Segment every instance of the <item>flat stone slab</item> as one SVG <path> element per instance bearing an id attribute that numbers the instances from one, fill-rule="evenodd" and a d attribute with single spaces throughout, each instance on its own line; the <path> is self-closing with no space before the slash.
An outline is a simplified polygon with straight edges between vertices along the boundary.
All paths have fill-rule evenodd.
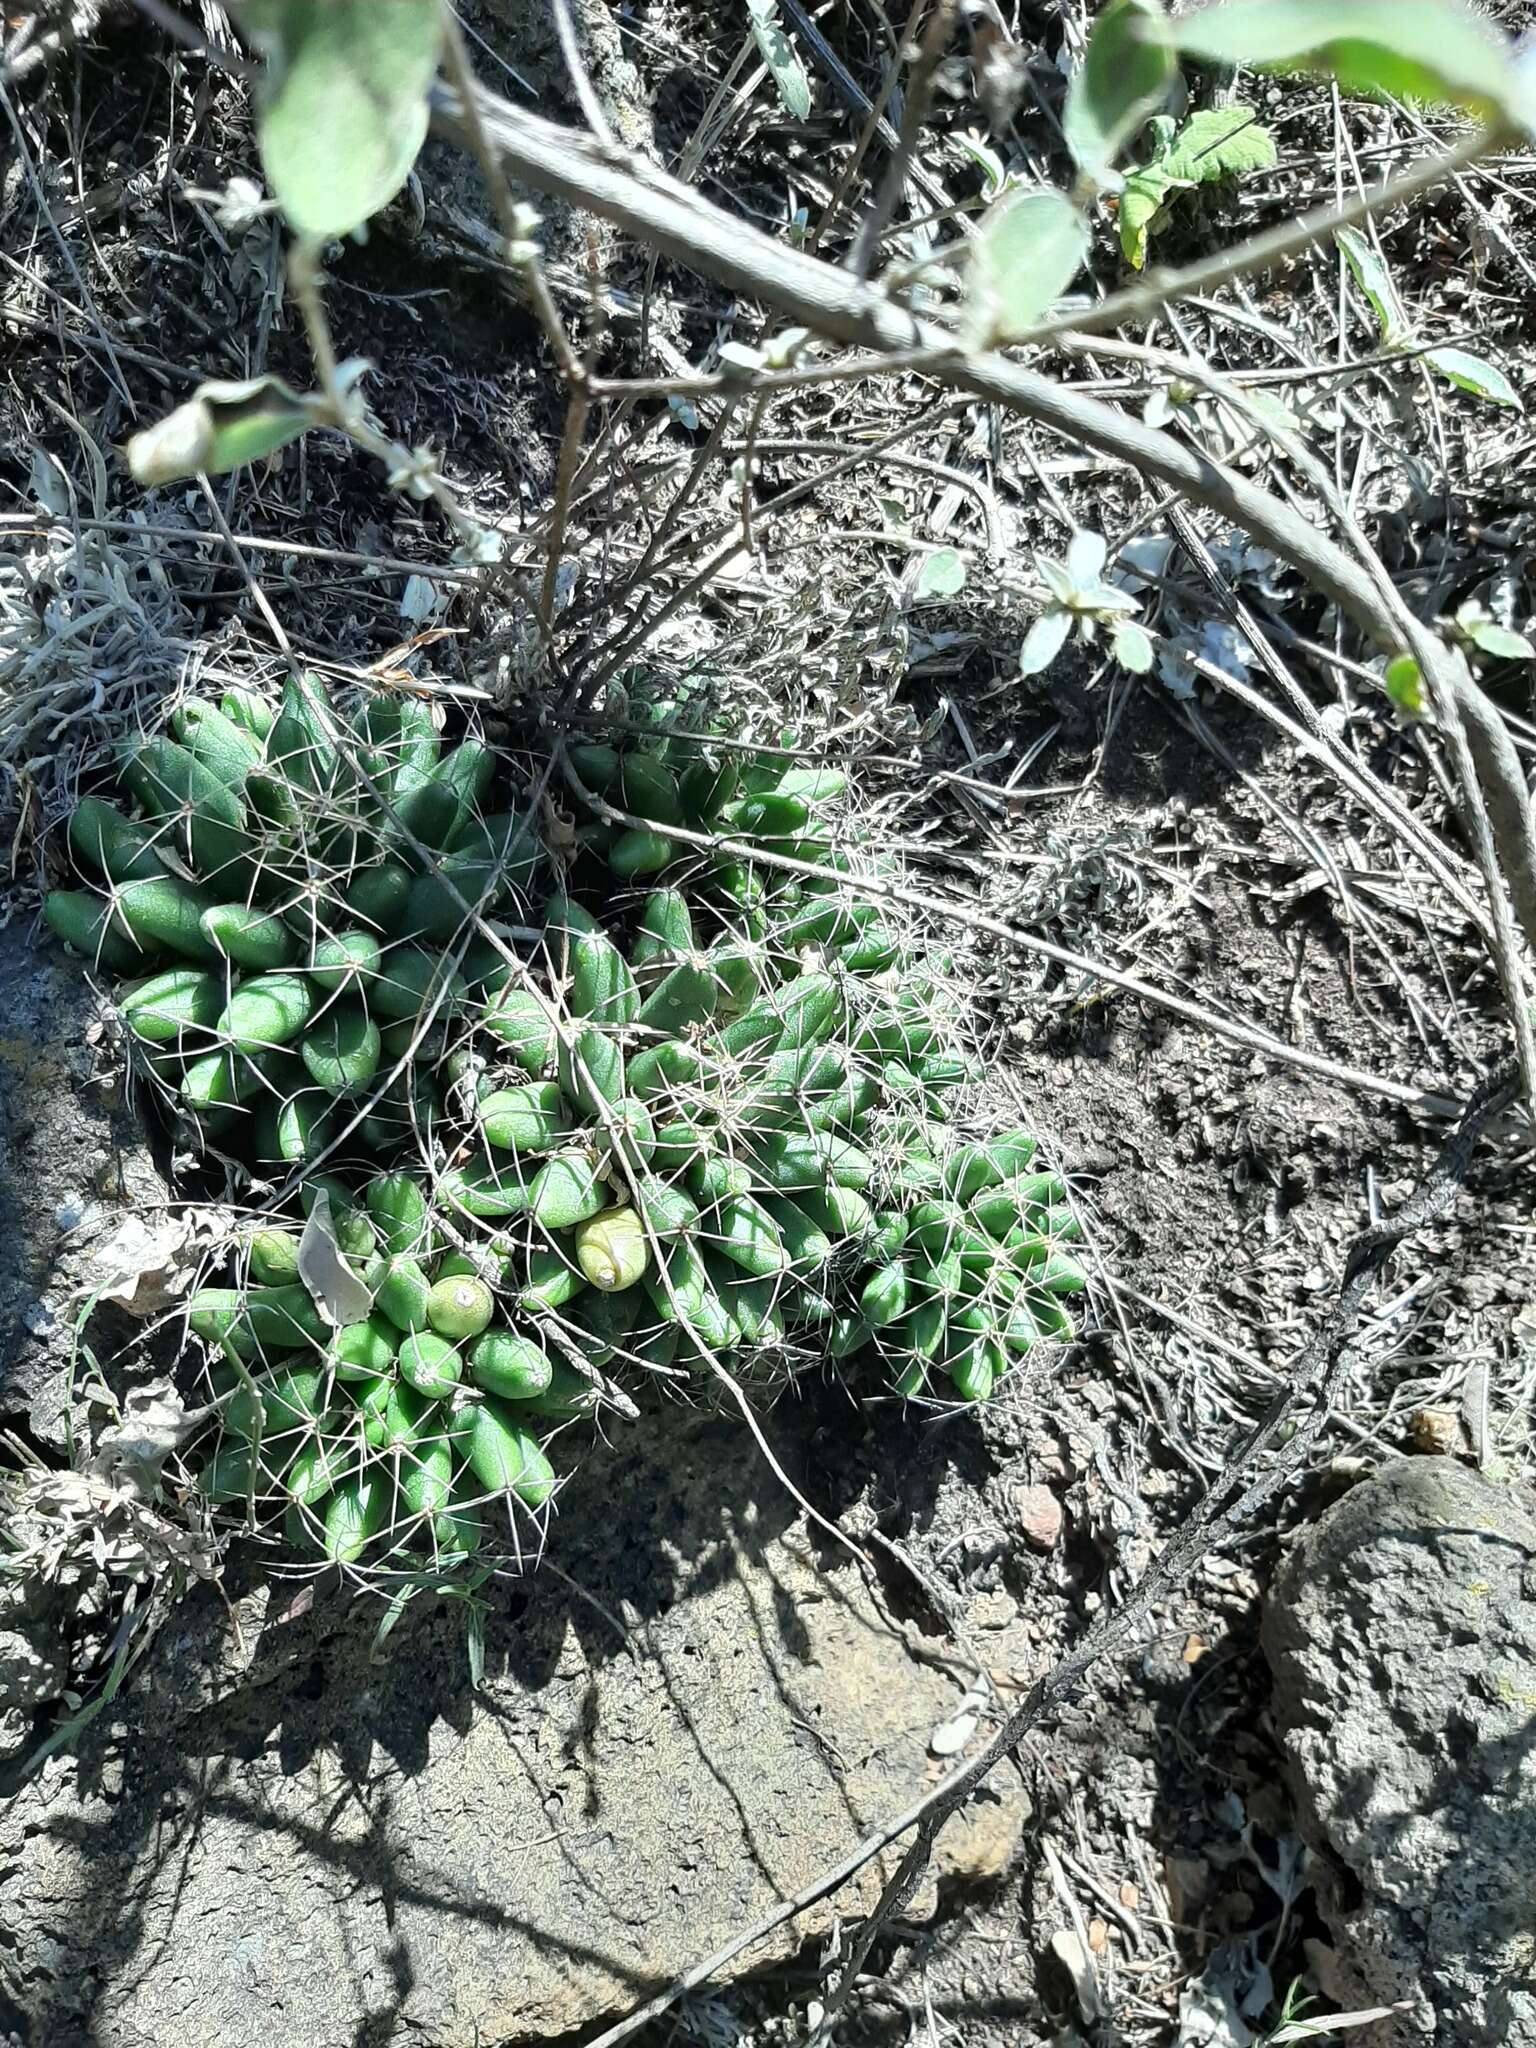
<path id="1" fill-rule="evenodd" d="M 1446 1457 L 1397 1460 L 1359 1484 L 1299 1540 L 1278 1579 L 1265 1620 L 1265 1648 L 1275 1675 L 1275 1719 L 1288 1758 L 1302 1833 L 1315 1851 L 1318 1901 L 1335 1941 L 1328 1990 L 1345 2010 L 1408 2002 L 1403 2018 L 1348 2037 L 1364 2048 L 1432 2041 L 1434 2048 L 1536 2048 L 1536 1502 L 1529 1492 Z"/>
<path id="2" fill-rule="evenodd" d="M 929 1732 L 954 1711 L 965 1682 L 912 1659 L 848 1559 L 825 1566 L 741 1428 L 676 1412 L 629 1429 L 565 1494 L 550 1553 L 561 1570 L 491 1594 L 483 1689 L 471 1690 L 459 1610 L 412 1610 L 371 1660 L 380 1603 L 326 1598 L 290 1619 L 294 1587 L 261 1588 L 238 1603 L 239 1640 L 216 1594 L 203 1588 L 170 1620 L 115 1725 L 94 1728 L 80 1757 L 57 1759 L 0 1814 L 0 1977 L 25 2040 L 49 2048 L 359 2048 L 406 2039 L 422 2048 L 477 2048 L 562 2033 L 639 2002 L 829 1866 L 933 1780 Z M 1020 1794 L 1000 1776 L 998 1791 L 942 1836 L 940 1878 L 988 1878 L 1005 1867 L 1021 1828 Z M 738 1969 L 774 1960 L 873 1899 L 889 1860 L 761 1945 Z"/>

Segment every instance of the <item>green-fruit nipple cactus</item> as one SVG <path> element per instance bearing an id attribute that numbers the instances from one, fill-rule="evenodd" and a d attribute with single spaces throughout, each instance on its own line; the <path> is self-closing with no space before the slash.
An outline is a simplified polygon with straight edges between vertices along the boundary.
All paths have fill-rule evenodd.
<path id="1" fill-rule="evenodd" d="M 122 761 L 119 796 L 81 800 L 68 839 L 92 887 L 54 890 L 44 906 L 53 931 L 117 983 L 118 1009 L 139 1061 L 209 1157 L 283 1198 L 249 1240 L 231 1285 L 202 1289 L 188 1305 L 188 1330 L 206 1347 L 220 1424 L 197 1474 L 203 1493 L 312 1557 L 421 1577 L 470 1572 L 535 1549 L 558 1481 L 547 1448 L 603 1407 L 627 1413 L 649 1375 L 710 1386 L 723 1373 L 764 1389 L 817 1362 L 868 1359 L 899 1396 L 985 1401 L 1025 1352 L 1072 1332 L 1062 1300 L 1085 1285 L 1062 1181 L 1035 1170 L 1027 1133 L 974 1134 L 955 1115 L 976 1079 L 959 1010 L 936 962 L 857 880 L 838 838 L 844 776 L 662 732 L 630 747 L 572 746 L 569 763 L 601 809 L 577 828 L 578 862 L 533 917 L 547 861 L 526 821 L 498 802 L 508 767 L 475 735 L 446 750 L 424 701 L 380 694 L 348 722 L 312 678 L 297 679 L 275 709 L 245 691 L 187 703 Z M 305 1252 L 320 1230 L 352 1281 L 328 1295 Z M 761 848 L 759 859 L 711 859 L 669 826 Z M 596 862 L 601 918 L 578 900 Z M 815 879 L 774 866 L 773 853 L 820 870 Z"/>

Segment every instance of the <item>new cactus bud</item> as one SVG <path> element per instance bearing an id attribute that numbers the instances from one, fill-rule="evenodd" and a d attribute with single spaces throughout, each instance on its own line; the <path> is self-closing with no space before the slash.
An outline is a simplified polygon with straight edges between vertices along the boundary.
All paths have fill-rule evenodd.
<path id="1" fill-rule="evenodd" d="M 645 1223 L 632 1207 L 620 1206 L 607 1209 L 578 1227 L 574 1234 L 576 1257 L 583 1275 L 592 1286 L 607 1292 L 619 1291 L 636 1285 L 648 1268 L 650 1256 Z"/>

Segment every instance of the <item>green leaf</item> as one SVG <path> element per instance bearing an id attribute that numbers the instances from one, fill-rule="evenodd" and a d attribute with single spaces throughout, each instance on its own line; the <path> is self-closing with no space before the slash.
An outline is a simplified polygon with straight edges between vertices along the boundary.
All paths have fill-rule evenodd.
<path id="1" fill-rule="evenodd" d="M 1065 610 L 1053 609 L 1045 612 L 1032 624 L 1022 646 L 1020 658 L 1020 674 L 1027 676 L 1040 673 L 1054 662 L 1069 637 L 1073 622 L 1071 614 Z"/>
<path id="2" fill-rule="evenodd" d="M 1495 621 L 1479 604 L 1473 603 L 1461 608 L 1456 615 L 1456 622 L 1466 639 L 1480 652 L 1491 658 L 1509 660 L 1530 660 L 1536 657 L 1536 650 L 1526 636 Z"/>
<path id="3" fill-rule="evenodd" d="M 935 599 L 952 597 L 960 592 L 967 580 L 967 565 L 957 550 L 943 548 L 926 557 L 920 569 L 915 584 L 915 594 L 918 599 Z"/>
<path id="4" fill-rule="evenodd" d="M 199 386 L 191 399 L 153 426 L 131 437 L 125 455 L 135 481 L 148 488 L 201 474 L 220 474 L 264 458 L 301 436 L 314 422 L 313 401 L 296 394 L 276 376 L 237 382 L 210 382 Z"/>
<path id="5" fill-rule="evenodd" d="M 1424 715 L 1425 705 L 1422 674 L 1418 662 L 1411 656 L 1406 654 L 1395 657 L 1387 663 L 1384 673 L 1385 686 L 1390 699 L 1409 716 L 1416 718 Z"/>
<path id="6" fill-rule="evenodd" d="M 1136 674 L 1150 674 L 1155 661 L 1155 644 L 1151 635 L 1145 627 L 1132 620 L 1121 620 L 1115 624 L 1111 637 L 1111 645 L 1114 658 L 1125 669 Z"/>
<path id="7" fill-rule="evenodd" d="M 753 33 L 760 53 L 773 79 L 783 105 L 795 120 L 805 121 L 811 113 L 812 97 L 809 77 L 793 43 L 778 18 L 776 0 L 747 0 Z"/>
<path id="8" fill-rule="evenodd" d="M 1194 112 L 1180 130 L 1172 149 L 1158 166 L 1169 178 L 1196 184 L 1273 168 L 1278 158 L 1273 138 L 1250 108 L 1236 104 Z"/>
<path id="9" fill-rule="evenodd" d="M 442 35 L 440 0 L 239 0 L 239 17 L 268 60 L 258 94 L 257 136 L 266 177 L 295 233 L 321 241 L 353 231 L 381 208 L 403 187 L 427 132 L 429 91 L 438 65 Z"/>
<path id="10" fill-rule="evenodd" d="M 1063 114 L 1063 134 L 1080 171 L 1096 180 L 1109 170 L 1120 149 L 1165 95 L 1174 73 L 1174 58 L 1165 15 L 1157 0 L 1112 0 L 1092 27 L 1083 64 L 1070 82 Z"/>
<path id="11" fill-rule="evenodd" d="M 1160 224 L 1172 183 L 1160 166 L 1150 166 L 1127 175 L 1119 201 L 1118 219 L 1121 248 L 1127 262 L 1140 271 L 1145 265 L 1149 238 Z"/>
<path id="12" fill-rule="evenodd" d="M 986 194 L 991 197 L 1001 191 L 1007 177 L 1007 171 L 1001 156 L 981 136 L 961 130 L 952 137 L 956 149 L 972 161 L 981 173 Z"/>
<path id="13" fill-rule="evenodd" d="M 1080 212 L 1063 193 L 1048 187 L 1024 187 L 1007 195 L 985 214 L 973 253 L 971 277 L 971 315 L 974 338 L 988 346 L 1004 343 L 1024 336 L 1068 288 L 1086 260 L 1090 235 Z"/>
<path id="14" fill-rule="evenodd" d="M 1484 359 L 1453 346 L 1427 351 L 1423 359 L 1429 366 L 1459 389 L 1493 403 L 1523 409 L 1520 396 L 1503 372 Z"/>
<path id="15" fill-rule="evenodd" d="M 1356 230 L 1345 227 L 1336 231 L 1336 241 L 1356 282 L 1378 318 L 1383 346 L 1390 349 L 1411 345 L 1411 328 L 1387 266 L 1370 240 Z"/>
<path id="16" fill-rule="evenodd" d="M 1183 53 L 1208 62 L 1274 70 L 1307 70 L 1331 75 L 1344 90 L 1436 103 L 1454 103 L 1487 114 L 1503 110 L 1518 85 L 1508 43 L 1467 8 L 1448 0 L 1222 0 L 1172 24 L 1173 37 Z"/>

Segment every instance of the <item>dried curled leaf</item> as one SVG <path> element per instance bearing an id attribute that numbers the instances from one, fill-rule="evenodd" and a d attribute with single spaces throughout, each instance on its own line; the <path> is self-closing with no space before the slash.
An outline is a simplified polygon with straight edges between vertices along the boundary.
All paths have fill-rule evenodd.
<path id="1" fill-rule="evenodd" d="M 209 382 L 200 386 L 192 398 L 156 424 L 131 438 L 126 447 L 126 460 L 136 483 L 152 488 L 201 474 L 220 474 L 271 455 L 300 436 L 314 423 L 314 401 L 296 394 L 277 377 L 267 376 L 240 382 Z"/>
<path id="2" fill-rule="evenodd" d="M 371 1311 L 374 1300 L 369 1289 L 347 1265 L 339 1249 L 330 1212 L 330 1193 L 324 1187 L 318 1189 L 301 1237 L 297 1259 L 299 1278 L 331 1325 L 340 1328 L 366 1320 Z"/>

